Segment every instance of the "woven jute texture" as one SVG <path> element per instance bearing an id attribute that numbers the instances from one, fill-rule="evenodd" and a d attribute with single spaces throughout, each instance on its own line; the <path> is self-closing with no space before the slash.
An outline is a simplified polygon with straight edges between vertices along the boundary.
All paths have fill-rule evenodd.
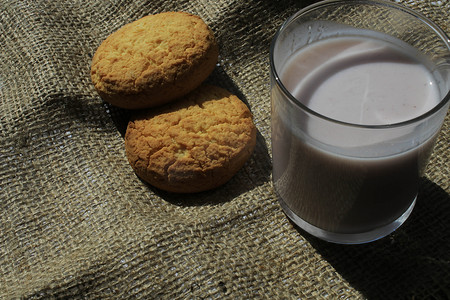
<path id="1" fill-rule="evenodd" d="M 407 222 L 393 234 L 374 243 L 352 246 L 330 244 L 310 237 L 288 221 L 280 207 L 271 182 L 270 110 L 268 53 L 270 42 L 277 29 L 285 19 L 312 1 L 227 0 L 217 1 L 143 1 L 0 1 L 0 299 L 94 298 L 193 299 L 450 299 L 450 249 L 449 118 L 447 118 L 422 182 L 416 207 Z M 216 190 L 193 195 L 174 195 L 154 189 L 137 178 L 126 160 L 123 137 L 130 112 L 107 105 L 96 93 L 90 80 L 90 62 L 97 47 L 111 33 L 127 23 L 149 14 L 180 9 L 201 16 L 216 34 L 220 48 L 220 58 L 215 70 L 208 80 L 237 94 L 252 110 L 258 131 L 257 145 L 253 156 L 231 181 Z M 449 32 L 449 1 L 398 1 L 421 12 Z"/>

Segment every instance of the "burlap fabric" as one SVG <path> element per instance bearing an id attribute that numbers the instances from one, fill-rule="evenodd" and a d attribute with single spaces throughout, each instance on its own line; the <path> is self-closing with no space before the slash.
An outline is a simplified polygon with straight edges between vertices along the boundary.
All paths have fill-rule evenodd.
<path id="1" fill-rule="evenodd" d="M 450 252 L 449 117 L 445 123 L 423 181 L 417 205 L 410 219 L 393 235 L 371 244 L 355 246 L 341 246 L 322 242 L 305 234 L 288 221 L 280 208 L 271 183 L 270 114 L 268 63 L 269 44 L 276 30 L 286 18 L 310 2 L 281 1 L 126 1 L 1 1 L 0 7 L 0 299 L 90 298 L 195 299 L 320 299 L 448 299 L 450 295 Z M 103 39 L 124 24 L 146 15 L 168 10 L 183 10 L 200 15 L 214 30 L 220 45 L 220 61 L 209 80 L 238 94 L 251 107 L 258 130 L 257 148 L 248 163 L 230 182 L 216 190 L 195 195 L 173 195 L 156 190 L 139 180 L 129 166 L 124 153 L 123 136 L 128 116 L 128 112 L 105 104 L 94 91 L 89 75 L 91 57 Z M 398 1 L 423 13 L 449 33 L 449 1 Z"/>

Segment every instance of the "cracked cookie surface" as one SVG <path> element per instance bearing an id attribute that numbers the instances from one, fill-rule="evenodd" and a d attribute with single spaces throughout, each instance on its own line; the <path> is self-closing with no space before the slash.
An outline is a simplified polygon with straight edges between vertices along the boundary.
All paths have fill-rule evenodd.
<path id="1" fill-rule="evenodd" d="M 130 164 L 138 176 L 151 185 L 166 191 L 182 193 L 193 193 L 207 190 L 220 186 L 229 180 L 244 164 L 252 153 L 256 142 L 256 129 L 253 122 L 251 113 L 247 107 L 238 97 L 219 87 L 208 85 L 203 85 L 183 98 L 171 104 L 158 108 L 136 113 L 129 122 L 125 136 L 125 144 L 126 154 Z"/>
<path id="2" fill-rule="evenodd" d="M 213 33 L 204 21 L 198 16 L 183 12 L 165 12 L 160 14 L 150 15 L 125 25 L 105 39 L 98 48 L 92 59 L 91 68 L 91 78 L 96 90 L 104 100 L 116 106 L 129 109 L 135 109 L 153 107 L 167 103 L 190 92 L 201 84 L 213 70 L 218 59 L 218 47 Z"/>

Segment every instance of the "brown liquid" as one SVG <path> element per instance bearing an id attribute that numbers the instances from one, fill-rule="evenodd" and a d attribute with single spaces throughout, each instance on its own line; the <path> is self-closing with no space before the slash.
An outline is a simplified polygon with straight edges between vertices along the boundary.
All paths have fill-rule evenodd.
<path id="1" fill-rule="evenodd" d="M 325 152 L 307 144 L 293 134 L 281 119 L 275 118 L 273 122 L 273 158 L 276 163 L 273 170 L 273 178 L 276 189 L 282 199 L 295 214 L 305 221 L 315 226 L 328 231 L 340 233 L 360 233 L 370 231 L 388 224 L 400 217 L 414 201 L 417 194 L 420 175 L 432 149 L 434 138 L 428 141 L 419 147 L 408 152 L 396 156 L 373 159 L 363 159 L 339 156 Z"/>
<path id="2" fill-rule="evenodd" d="M 390 224 L 404 214 L 416 198 L 421 172 L 431 152 L 434 138 L 429 139 L 416 148 L 410 149 L 418 136 L 416 129 L 411 127 L 409 131 L 383 130 L 359 130 L 320 120 L 306 113 L 274 90 L 272 120 L 273 177 L 276 190 L 290 210 L 303 220 L 326 231 L 347 234 L 366 233 Z M 350 38 L 340 37 L 314 43 L 300 50 L 289 58 L 281 73 L 282 81 L 290 92 L 305 105 L 316 111 L 339 120 L 361 124 L 383 124 L 400 122 L 424 113 L 439 102 L 436 86 L 430 83 L 433 78 L 415 57 L 384 42 L 365 38 Z M 397 74 L 400 69 L 405 76 Z"/>

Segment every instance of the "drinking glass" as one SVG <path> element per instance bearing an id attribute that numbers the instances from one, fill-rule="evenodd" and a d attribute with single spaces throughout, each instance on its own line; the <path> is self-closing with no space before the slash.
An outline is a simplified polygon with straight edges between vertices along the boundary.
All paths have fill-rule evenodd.
<path id="1" fill-rule="evenodd" d="M 270 55 L 273 179 L 273 184 L 283 210 L 292 221 L 305 231 L 321 239 L 336 243 L 351 244 L 366 243 L 388 235 L 399 227 L 408 217 L 413 209 L 418 192 L 419 180 L 429 159 L 435 141 L 448 111 L 450 95 L 450 45 L 447 35 L 431 21 L 417 12 L 390 2 L 378 1 L 347 1 L 338 0 L 318 2 L 301 10 L 284 22 L 277 32 L 271 44 Z M 391 43 L 411 46 L 429 61 L 428 68 L 436 80 L 441 100 L 430 110 L 415 118 L 393 124 L 365 125 L 350 123 L 334 119 L 311 109 L 305 103 L 293 96 L 280 77 L 289 59 L 297 50 L 319 41 L 340 36 L 373 37 Z"/>

